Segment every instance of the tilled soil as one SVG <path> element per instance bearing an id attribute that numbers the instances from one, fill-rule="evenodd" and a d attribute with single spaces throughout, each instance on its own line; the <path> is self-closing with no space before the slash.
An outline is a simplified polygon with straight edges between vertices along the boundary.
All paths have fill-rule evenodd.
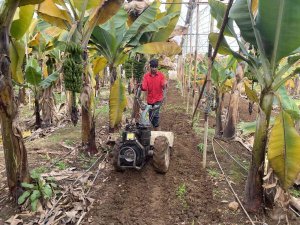
<path id="1" fill-rule="evenodd" d="M 243 212 L 240 206 L 235 210 L 229 209 L 229 204 L 236 200 L 227 183 L 224 176 L 220 170 L 213 153 L 211 143 L 211 131 L 214 126 L 215 120 L 213 116 L 209 116 L 210 135 L 207 156 L 207 169 L 202 169 L 202 155 L 199 151 L 203 142 L 203 118 L 199 120 L 195 128 L 191 128 L 191 116 L 186 113 L 186 102 L 173 82 L 169 87 L 167 99 L 162 108 L 161 119 L 161 130 L 174 132 L 175 140 L 171 153 L 171 159 L 169 171 L 165 174 L 156 173 L 150 159 L 141 171 L 133 170 L 127 170 L 123 172 L 116 172 L 112 165 L 112 158 L 106 163 L 106 167 L 101 169 L 88 197 L 95 199 L 91 209 L 80 224 L 109 225 L 166 225 L 187 224 L 192 225 L 196 224 L 207 225 L 236 225 L 251 224 Z M 248 167 L 250 163 L 251 153 L 238 142 L 226 142 L 219 140 L 214 142 L 214 149 L 222 167 L 232 186 L 242 202 Z M 19 207 L 13 202 L 7 198 L 8 192 L 4 185 L 0 186 L 0 225 L 11 216 L 19 212 Z M 249 116 L 247 100 L 241 98 L 239 107 L 240 121 L 251 121 L 255 120 L 256 107 L 253 114 Z M 287 224 L 285 220 L 279 221 L 273 221 L 262 215 L 250 215 L 256 224 Z M 41 165 L 48 160 L 34 152 L 35 148 L 31 150 L 30 158 L 31 164 Z M 69 164 L 79 168 L 83 165 L 76 155 L 66 158 L 66 162 L 76 162 Z M 57 145 L 53 146 L 48 144 L 42 145 L 45 141 L 41 140 L 33 145 L 43 149 L 52 149 L 59 150 Z M 101 143 L 105 141 L 106 134 L 101 127 L 96 136 L 101 139 Z M 4 181 L 5 174 L 0 162 L 0 180 Z M 300 224 L 295 219 L 288 224 Z M 0 160 L 4 166 L 4 160 L 1 154 Z M 71 133 L 68 127 L 65 131 Z M 26 146 L 30 148 L 30 142 Z M 234 156 L 235 160 L 230 157 Z"/>
<path id="2" fill-rule="evenodd" d="M 196 136 L 191 126 L 189 117 L 185 112 L 184 100 L 181 96 L 173 83 L 169 89 L 167 100 L 164 105 L 161 116 L 161 129 L 165 131 L 172 131 L 175 135 L 175 142 L 172 151 L 170 167 L 168 172 L 164 175 L 155 173 L 150 160 L 141 171 L 127 170 L 122 173 L 115 172 L 112 168 L 105 173 L 102 180 L 106 179 L 104 183 L 100 180 L 94 185 L 99 187 L 92 197 L 96 199 L 96 203 L 86 219 L 86 224 L 134 224 L 164 225 L 185 224 L 217 224 L 221 223 L 221 212 L 218 208 L 220 201 L 213 199 L 213 190 L 214 186 L 210 178 L 202 167 L 202 159 L 197 147 L 200 142 L 200 137 Z"/>

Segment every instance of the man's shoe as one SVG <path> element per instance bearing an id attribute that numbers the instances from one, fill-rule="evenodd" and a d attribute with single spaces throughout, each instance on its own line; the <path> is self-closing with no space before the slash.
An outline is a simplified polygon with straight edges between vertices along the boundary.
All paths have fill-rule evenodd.
<path id="1" fill-rule="evenodd" d="M 154 127 L 154 131 L 161 131 L 160 126 L 156 127 Z"/>

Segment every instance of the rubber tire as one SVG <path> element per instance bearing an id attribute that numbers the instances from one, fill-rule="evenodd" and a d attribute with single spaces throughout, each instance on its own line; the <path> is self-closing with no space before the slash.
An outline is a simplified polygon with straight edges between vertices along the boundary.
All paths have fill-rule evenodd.
<path id="1" fill-rule="evenodd" d="M 156 172 L 161 173 L 163 174 L 167 172 L 169 167 L 170 161 L 170 149 L 168 139 L 164 136 L 159 136 L 155 138 L 154 144 L 153 161 L 153 165 Z"/>
<path id="2" fill-rule="evenodd" d="M 118 167 L 118 158 L 120 150 L 121 145 L 120 140 L 117 140 L 113 148 L 113 164 L 115 171 L 120 172 L 124 172 L 125 170 L 125 169 L 120 167 L 119 165 Z"/>

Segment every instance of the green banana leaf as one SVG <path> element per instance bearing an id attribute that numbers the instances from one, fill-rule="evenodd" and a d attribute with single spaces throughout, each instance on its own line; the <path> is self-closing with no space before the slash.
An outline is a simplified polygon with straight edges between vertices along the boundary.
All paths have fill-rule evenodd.
<path id="1" fill-rule="evenodd" d="M 97 28 L 96 26 L 91 36 L 91 40 L 96 46 L 98 51 L 106 58 L 109 63 L 113 62 L 114 59 L 116 54 L 119 51 L 118 46 L 116 38 L 107 31 L 102 28 L 98 26 Z"/>
<path id="2" fill-rule="evenodd" d="M 256 25 L 261 37 L 264 49 L 267 57 L 271 63 L 271 68 L 274 69 L 278 61 L 292 53 L 295 50 L 300 47 L 300 31 L 299 27 L 300 15 L 300 5 L 294 0 L 273 0 L 271 5 L 269 0 L 259 0 L 258 13 L 256 19 Z"/>
<path id="3" fill-rule="evenodd" d="M 84 25 L 83 32 L 83 37 L 82 44 L 83 46 L 87 46 L 94 28 L 99 25 L 105 23 L 118 12 L 121 6 L 122 2 L 121 0 L 107 0 L 105 1 L 100 1 L 97 6 L 97 7 L 93 8 L 89 14 L 88 18 L 85 23 Z"/>
<path id="4" fill-rule="evenodd" d="M 137 18 L 129 28 L 125 34 L 122 41 L 121 46 L 122 47 L 124 48 L 130 41 L 134 37 L 140 33 L 138 32 L 140 32 L 151 23 L 154 22 L 157 12 L 158 7 L 159 9 L 160 3 L 160 2 L 156 0 Z"/>
<path id="5" fill-rule="evenodd" d="M 169 25 L 173 18 L 178 16 L 179 14 L 179 12 L 174 12 L 172 13 L 167 15 L 157 20 L 150 24 L 146 27 L 132 40 L 129 43 L 130 46 L 135 46 L 139 44 L 139 43 L 143 43 L 142 44 L 150 41 L 151 37 L 151 35 L 146 35 L 149 34 L 154 34 L 160 30 L 163 29 Z M 141 42 L 140 40 L 143 35 L 147 37 Z"/>
<path id="6" fill-rule="evenodd" d="M 118 78 L 111 87 L 110 93 L 109 106 L 110 123 L 110 127 L 114 127 L 121 122 L 122 118 L 123 111 L 124 111 L 127 104 L 126 93 L 125 87 L 122 83 L 122 79 Z"/>
<path id="7" fill-rule="evenodd" d="M 243 132 L 241 133 L 245 136 L 249 135 L 250 134 L 254 134 L 256 130 L 256 121 L 249 122 L 245 122 L 243 121 L 239 123 L 238 122 L 237 129 Z"/>
<path id="8" fill-rule="evenodd" d="M 242 61 L 240 60 L 247 61 L 247 62 L 249 61 L 238 53 L 232 50 L 226 40 L 224 36 L 220 44 L 218 51 L 219 54 L 226 55 L 231 55 L 237 59 L 237 60 Z M 210 44 L 214 47 L 212 48 L 216 48 L 217 40 L 218 42 L 219 33 L 210 33 L 208 37 Z"/>
<path id="9" fill-rule="evenodd" d="M 166 15 L 170 15 L 170 14 L 175 12 L 179 13 L 178 15 L 172 18 L 167 27 L 164 28 L 155 33 L 151 40 L 153 42 L 158 42 L 167 41 L 169 37 L 173 31 L 178 21 L 180 15 L 181 9 L 181 4 L 182 0 L 173 0 L 169 2 L 175 4 L 170 4 L 168 5 Z"/>
<path id="10" fill-rule="evenodd" d="M 268 159 L 270 164 L 285 190 L 292 186 L 296 178 L 300 171 L 300 156 L 299 152 L 300 146 L 300 137 L 295 128 L 294 127 L 293 121 L 288 113 L 282 111 L 277 117 L 275 121 L 274 125 L 271 131 L 269 140 L 268 149 Z"/>
<path id="11" fill-rule="evenodd" d="M 127 12 L 123 9 L 125 8 L 121 8 L 115 15 L 104 24 L 100 26 L 100 27 L 108 32 L 113 36 L 116 38 L 118 46 L 121 42 L 122 41 L 127 30 L 126 25 L 126 23 L 128 16 Z"/>
<path id="12" fill-rule="evenodd" d="M 20 7 L 18 18 L 18 19 L 13 21 L 11 27 L 10 31 L 12 36 L 17 39 L 21 39 L 27 31 L 30 25 L 32 20 L 35 7 L 34 5 L 28 5 Z"/>
<path id="13" fill-rule="evenodd" d="M 36 59 L 32 58 L 34 59 L 30 59 L 26 67 L 25 73 L 25 77 L 26 81 L 27 82 L 32 85 L 36 87 L 38 87 L 40 84 L 42 80 L 42 72 L 40 67 Z"/>
<path id="14" fill-rule="evenodd" d="M 232 55 L 234 51 L 232 50 L 231 49 L 227 42 L 225 38 L 223 36 L 223 38 L 220 44 L 218 51 L 219 54 L 226 55 Z M 210 33 L 208 37 L 209 41 L 213 47 L 214 48 L 216 48 L 217 40 L 218 42 L 219 33 Z"/>
<path id="15" fill-rule="evenodd" d="M 241 35 L 244 39 L 246 41 L 252 44 L 252 45 L 257 46 L 253 28 L 252 26 L 250 14 L 248 6 L 248 1 L 246 0 L 236 0 L 234 4 L 233 4 L 229 14 L 229 18 L 234 20 L 240 29 Z"/>
<path id="16" fill-rule="evenodd" d="M 300 119 L 300 111 L 295 101 L 289 96 L 285 87 L 283 86 L 281 86 L 278 90 L 277 92 L 280 99 L 281 104 L 284 111 L 290 114 L 291 117 L 296 120 Z"/>
<path id="17" fill-rule="evenodd" d="M 224 92 L 229 90 L 227 90 L 226 81 L 231 78 L 232 78 L 232 73 L 230 70 L 232 66 L 236 60 L 233 59 L 233 57 L 230 57 L 230 59 L 226 65 L 222 65 L 222 64 L 216 61 L 215 61 L 213 65 L 211 77 L 214 85 L 218 88 L 220 92 Z"/>
<path id="18" fill-rule="evenodd" d="M 57 81 L 59 77 L 59 73 L 56 71 L 51 74 L 45 79 L 40 82 L 39 85 L 44 89 L 48 88 L 52 84 L 56 81 Z"/>
<path id="19" fill-rule="evenodd" d="M 209 0 L 208 2 L 210 6 L 211 11 L 211 15 L 217 20 L 217 26 L 220 30 L 223 21 L 227 6 L 227 5 L 222 2 L 215 0 Z M 233 20 L 229 18 L 229 19 L 224 31 L 224 35 L 229 36 L 235 36 L 235 34 L 233 26 Z"/>
<path id="20" fill-rule="evenodd" d="M 256 131 L 256 121 L 251 121 L 253 122 L 240 122 L 237 126 L 237 128 L 241 131 L 244 136 L 246 136 L 250 134 L 254 134 Z M 270 125 L 271 127 L 274 123 L 274 117 L 271 117 L 270 120 Z"/>

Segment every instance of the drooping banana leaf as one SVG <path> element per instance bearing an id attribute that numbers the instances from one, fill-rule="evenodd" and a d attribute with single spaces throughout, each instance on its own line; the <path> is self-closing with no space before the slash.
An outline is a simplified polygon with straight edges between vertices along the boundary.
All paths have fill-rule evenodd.
<path id="1" fill-rule="evenodd" d="M 136 19 L 126 32 L 122 41 L 121 47 L 125 47 L 130 41 L 133 37 L 137 35 L 147 26 L 154 21 L 157 13 L 157 9 L 159 8 L 160 4 L 160 2 L 156 0 Z"/>
<path id="2" fill-rule="evenodd" d="M 106 59 L 110 65 L 117 65 L 120 61 L 121 63 L 123 58 L 124 54 L 122 53 L 124 49 L 120 47 L 126 30 L 127 12 L 122 8 L 119 12 L 104 24 L 95 28 L 91 36 L 91 42 L 94 43 L 98 50 Z"/>
<path id="3" fill-rule="evenodd" d="M 140 32 L 139 33 L 134 39 L 129 42 L 129 45 L 134 46 L 138 45 L 140 42 L 140 40 L 143 35 L 147 35 L 147 33 L 155 34 L 155 32 L 157 32 L 162 29 L 163 29 L 169 25 L 173 18 L 178 16 L 179 14 L 179 12 L 174 12 L 172 13 L 167 15 L 151 23 Z M 145 43 L 149 41 L 150 38 L 151 40 L 151 36 L 147 38 L 146 39 L 146 40 L 141 43 Z"/>
<path id="4" fill-rule="evenodd" d="M 228 62 L 230 63 L 223 66 L 219 62 L 215 61 L 213 65 L 211 77 L 213 82 L 215 86 L 219 88 L 220 91 L 226 89 L 226 81 L 231 78 L 231 74 L 229 69 L 234 61 L 235 60 L 231 60 Z"/>
<path id="5" fill-rule="evenodd" d="M 122 83 L 121 79 L 119 77 L 114 83 L 111 88 L 110 93 L 109 107 L 110 121 L 110 127 L 113 127 L 120 123 L 122 119 L 122 115 L 125 108 L 127 104 L 126 93 L 125 87 Z"/>
<path id="6" fill-rule="evenodd" d="M 300 146 L 300 137 L 295 128 L 294 127 L 293 121 L 289 115 L 289 114 L 282 110 L 276 119 L 270 135 L 268 149 L 268 158 L 271 166 L 274 170 L 284 188 L 288 189 L 293 183 L 300 171 L 300 156 L 299 152 Z"/>
<path id="7" fill-rule="evenodd" d="M 258 99 L 256 91 L 249 88 L 247 84 L 244 82 L 245 91 L 248 98 L 250 100 L 253 102 L 259 103 L 259 99 Z"/>
<path id="8" fill-rule="evenodd" d="M 122 2 L 121 0 L 108 0 L 104 1 L 100 0 L 98 6 L 91 11 L 93 12 L 90 12 L 89 17 L 85 24 L 84 23 L 83 34 L 83 39 L 82 44 L 83 46 L 87 46 L 90 39 L 90 37 L 95 27 L 106 22 L 113 16 L 117 13 L 121 6 Z"/>
<path id="9" fill-rule="evenodd" d="M 237 126 L 237 127 L 241 132 L 242 130 L 242 134 L 246 136 L 247 135 L 255 133 L 256 129 L 256 121 L 249 122 L 245 122 L 244 121 L 240 122 Z M 272 126 L 273 125 L 275 120 L 274 121 L 274 117 L 271 117 L 270 120 L 270 126 Z"/>
<path id="10" fill-rule="evenodd" d="M 27 82 L 32 85 L 36 87 L 38 87 L 42 80 L 42 76 L 41 72 L 39 72 L 36 70 L 37 69 L 31 66 L 28 66 L 26 69 L 25 76 L 26 82 Z"/>
<path id="11" fill-rule="evenodd" d="M 209 0 L 208 2 L 210 6 L 211 11 L 211 15 L 217 20 L 217 26 L 220 30 L 223 21 L 227 6 L 227 5 L 222 2 L 215 0 Z M 233 21 L 230 17 L 224 31 L 224 35 L 229 36 L 235 36 L 235 32 L 233 26 Z"/>
<path id="12" fill-rule="evenodd" d="M 242 134 L 246 136 L 247 135 L 255 133 L 256 129 L 256 121 L 249 122 L 245 122 L 243 121 L 239 123 L 238 124 L 237 126 L 238 130 L 242 131 Z"/>
<path id="13" fill-rule="evenodd" d="M 96 45 L 98 50 L 107 60 L 107 61 L 112 62 L 118 49 L 118 44 L 116 38 L 107 31 L 102 28 L 98 26 L 97 28 L 96 26 L 91 36 L 91 41 Z"/>
<path id="14" fill-rule="evenodd" d="M 93 60 L 93 73 L 96 75 L 97 74 L 105 68 L 107 64 L 107 59 L 105 57 L 101 56 Z"/>
<path id="15" fill-rule="evenodd" d="M 289 96 L 285 87 L 283 86 L 281 86 L 278 90 L 277 92 L 280 99 L 280 101 L 285 112 L 289 113 L 292 118 L 298 120 L 296 119 L 300 119 L 300 111 L 295 101 Z"/>
<path id="16" fill-rule="evenodd" d="M 232 55 L 234 51 L 232 50 L 231 49 L 227 42 L 225 38 L 223 38 L 219 47 L 218 52 L 219 54 L 226 55 Z M 219 36 L 219 33 L 210 33 L 208 37 L 210 44 L 214 47 L 212 48 L 216 48 L 217 41 Z"/>
<path id="17" fill-rule="evenodd" d="M 113 36 L 116 38 L 118 44 L 120 44 L 127 30 L 126 25 L 126 23 L 128 16 L 127 12 L 122 8 L 114 15 L 114 16 L 105 23 L 102 25 L 100 27 L 108 32 Z"/>
<path id="18" fill-rule="evenodd" d="M 24 76 L 22 70 L 23 61 L 25 56 L 25 46 L 22 40 L 16 41 L 13 38 L 12 42 L 10 42 L 9 50 L 10 54 L 10 58 L 11 62 L 10 66 L 12 73 L 12 77 L 15 82 L 22 84 L 24 81 Z"/>
<path id="19" fill-rule="evenodd" d="M 167 41 L 169 37 L 173 31 L 178 21 L 181 10 L 181 4 L 182 0 L 173 0 L 169 2 L 175 4 L 169 4 L 167 10 L 166 15 L 170 15 L 170 14 L 175 12 L 179 12 L 180 13 L 176 16 L 172 18 L 167 27 L 164 28 L 159 30 L 157 33 L 155 33 L 151 40 L 152 42 L 156 42 Z"/>
<path id="20" fill-rule="evenodd" d="M 51 83 L 52 85 L 54 81 L 55 82 L 59 77 L 59 73 L 56 71 L 54 72 L 48 76 L 47 77 L 47 78 L 43 80 L 38 84 L 44 89 L 45 89 L 49 87 L 50 87 Z"/>
<path id="21" fill-rule="evenodd" d="M 256 43 L 256 39 L 254 33 L 249 12 L 248 4 L 248 0 L 236 0 L 234 4 L 233 4 L 229 14 L 229 18 L 233 19 L 236 23 L 240 29 L 241 35 L 244 39 L 246 41 L 250 43 L 255 46 L 257 45 Z"/>
<path id="22" fill-rule="evenodd" d="M 180 53 L 182 50 L 180 46 L 173 42 L 153 42 L 142 45 L 141 45 L 133 50 L 134 53 L 139 52 L 137 53 L 150 54 L 159 54 L 168 56 L 172 56 Z"/>
<path id="23" fill-rule="evenodd" d="M 43 3 L 39 4 L 38 11 L 39 16 L 41 16 L 44 20 L 52 25 L 53 25 L 66 30 L 71 26 L 72 20 L 72 19 L 66 10 L 62 9 L 61 9 L 51 0 L 45 0 Z"/>
<path id="24" fill-rule="evenodd" d="M 14 38 L 19 39 L 23 37 L 23 36 L 27 31 L 30 25 L 32 20 L 35 7 L 34 5 L 28 5 L 20 7 L 18 18 L 12 22 L 11 29 L 11 34 Z"/>
<path id="25" fill-rule="evenodd" d="M 231 55 L 235 57 L 235 58 L 239 60 L 243 60 L 248 61 L 247 59 L 243 57 L 239 54 L 231 49 L 224 36 L 220 44 L 218 51 L 219 54 L 226 55 Z M 214 48 L 216 48 L 217 43 L 219 35 L 218 33 L 210 33 L 208 37 L 209 39 L 209 41 L 213 47 Z"/>
<path id="26" fill-rule="evenodd" d="M 258 12 L 256 20 L 256 24 L 262 39 L 264 49 L 267 57 L 271 63 L 271 67 L 274 71 L 276 65 L 278 61 L 290 54 L 300 46 L 300 32 L 299 25 L 298 21 L 300 21 L 300 5 L 297 1 L 293 0 L 273 0 L 271 5 L 269 0 L 259 0 Z"/>

